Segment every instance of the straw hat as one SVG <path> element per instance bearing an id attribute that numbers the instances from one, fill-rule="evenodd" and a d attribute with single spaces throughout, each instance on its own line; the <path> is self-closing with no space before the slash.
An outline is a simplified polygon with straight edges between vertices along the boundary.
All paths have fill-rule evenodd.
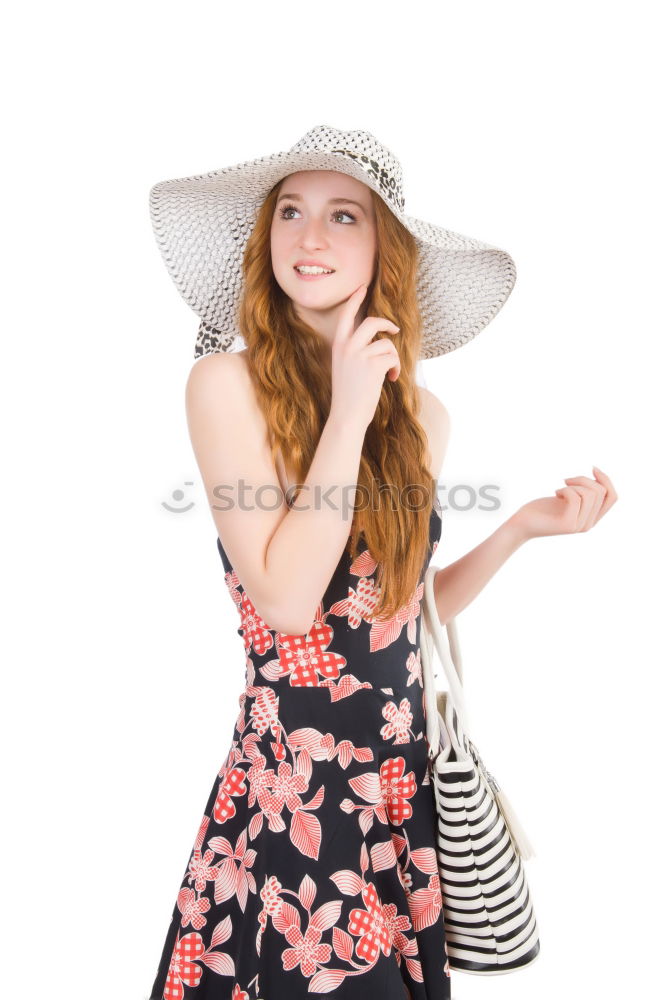
<path id="1" fill-rule="evenodd" d="M 420 359 L 435 357 L 463 346 L 485 328 L 505 303 L 516 281 L 516 267 L 510 255 L 497 247 L 405 214 L 401 164 L 391 151 L 365 130 L 342 131 L 328 126 L 316 126 L 308 132 L 290 149 L 202 174 L 160 181 L 149 192 L 150 216 L 156 240 L 167 269 L 182 296 L 200 318 L 194 357 L 213 352 L 235 350 L 242 340 L 237 321 L 238 305 L 243 288 L 242 257 L 261 205 L 271 188 L 286 175 L 303 170 L 336 170 L 355 178 L 375 191 L 416 240 L 420 256 L 417 283 L 418 302 L 423 326 Z"/>

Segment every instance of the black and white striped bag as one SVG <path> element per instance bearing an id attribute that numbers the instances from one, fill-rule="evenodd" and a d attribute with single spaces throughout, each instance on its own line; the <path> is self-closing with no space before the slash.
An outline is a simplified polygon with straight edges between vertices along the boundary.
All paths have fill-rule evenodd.
<path id="1" fill-rule="evenodd" d="M 434 577 L 440 566 L 430 565 L 426 571 L 421 630 L 421 652 L 430 776 L 434 789 L 437 811 L 437 850 L 449 967 L 469 973 L 494 974 L 509 972 L 528 966 L 538 957 L 540 949 L 538 928 L 522 862 L 535 854 L 503 790 L 486 768 L 476 748 L 467 735 L 468 719 L 464 696 L 460 655 L 455 618 L 446 622 L 447 649 L 434 598 Z M 449 691 L 436 690 L 433 663 L 435 647 L 447 677 Z"/>

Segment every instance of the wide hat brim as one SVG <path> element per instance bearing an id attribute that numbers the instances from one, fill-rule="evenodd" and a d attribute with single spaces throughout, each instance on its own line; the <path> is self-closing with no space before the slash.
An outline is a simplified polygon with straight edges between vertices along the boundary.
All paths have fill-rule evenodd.
<path id="1" fill-rule="evenodd" d="M 334 170 L 347 174 L 372 188 L 416 240 L 419 253 L 417 291 L 422 323 L 421 359 L 432 358 L 463 346 L 488 325 L 506 301 L 516 281 L 516 268 L 512 257 L 502 249 L 404 213 L 397 202 L 375 176 L 353 159 L 324 150 L 280 152 L 202 174 L 162 181 L 150 188 L 149 207 L 154 234 L 165 265 L 179 292 L 201 320 L 194 356 L 217 351 L 230 351 L 241 334 L 238 324 L 238 306 L 243 287 L 242 256 L 262 203 L 273 186 L 286 175 L 303 170 Z"/>

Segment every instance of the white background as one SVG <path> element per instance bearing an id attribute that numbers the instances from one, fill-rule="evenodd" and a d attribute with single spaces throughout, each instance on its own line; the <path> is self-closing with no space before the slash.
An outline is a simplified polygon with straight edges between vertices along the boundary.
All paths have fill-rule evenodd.
<path id="1" fill-rule="evenodd" d="M 3 996 L 75 1000 L 147 998 L 185 866 L 215 776 L 228 751 L 245 672 L 237 614 L 226 589 L 213 524 L 187 434 L 183 396 L 198 323 L 164 269 L 148 218 L 148 190 L 158 180 L 210 170 L 288 148 L 315 124 L 368 129 L 390 147 L 403 163 L 407 212 L 509 250 L 519 270 L 515 289 L 497 318 L 465 348 L 422 364 L 424 380 L 451 412 L 452 434 L 441 478 L 445 527 L 435 561 L 445 566 L 475 547 L 528 499 L 553 495 L 565 478 L 604 468 L 620 496 L 613 510 L 588 533 L 532 540 L 516 552 L 458 619 L 475 742 L 515 806 L 537 854 L 526 866 L 541 934 L 541 958 L 526 971 L 485 979 L 453 972 L 453 998 L 644 997 L 657 960 L 659 870 L 659 529 L 660 160 L 654 145 L 659 135 L 659 33 L 653 29 L 653 4 L 566 2 L 249 5 L 161 3 L 15 5 L 3 31 L 3 403 L 4 756 Z M 456 484 L 496 484 L 498 510 L 454 509 L 446 492 Z M 190 512 L 171 514 L 162 505 L 183 488 Z"/>

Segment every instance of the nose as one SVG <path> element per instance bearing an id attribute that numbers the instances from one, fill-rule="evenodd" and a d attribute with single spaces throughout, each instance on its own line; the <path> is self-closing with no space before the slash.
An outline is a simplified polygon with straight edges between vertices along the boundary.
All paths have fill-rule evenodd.
<path id="1" fill-rule="evenodd" d="M 318 248 L 328 246 L 328 240 L 324 231 L 324 223 L 311 216 L 305 223 L 301 231 L 301 244 L 302 248 Z"/>

